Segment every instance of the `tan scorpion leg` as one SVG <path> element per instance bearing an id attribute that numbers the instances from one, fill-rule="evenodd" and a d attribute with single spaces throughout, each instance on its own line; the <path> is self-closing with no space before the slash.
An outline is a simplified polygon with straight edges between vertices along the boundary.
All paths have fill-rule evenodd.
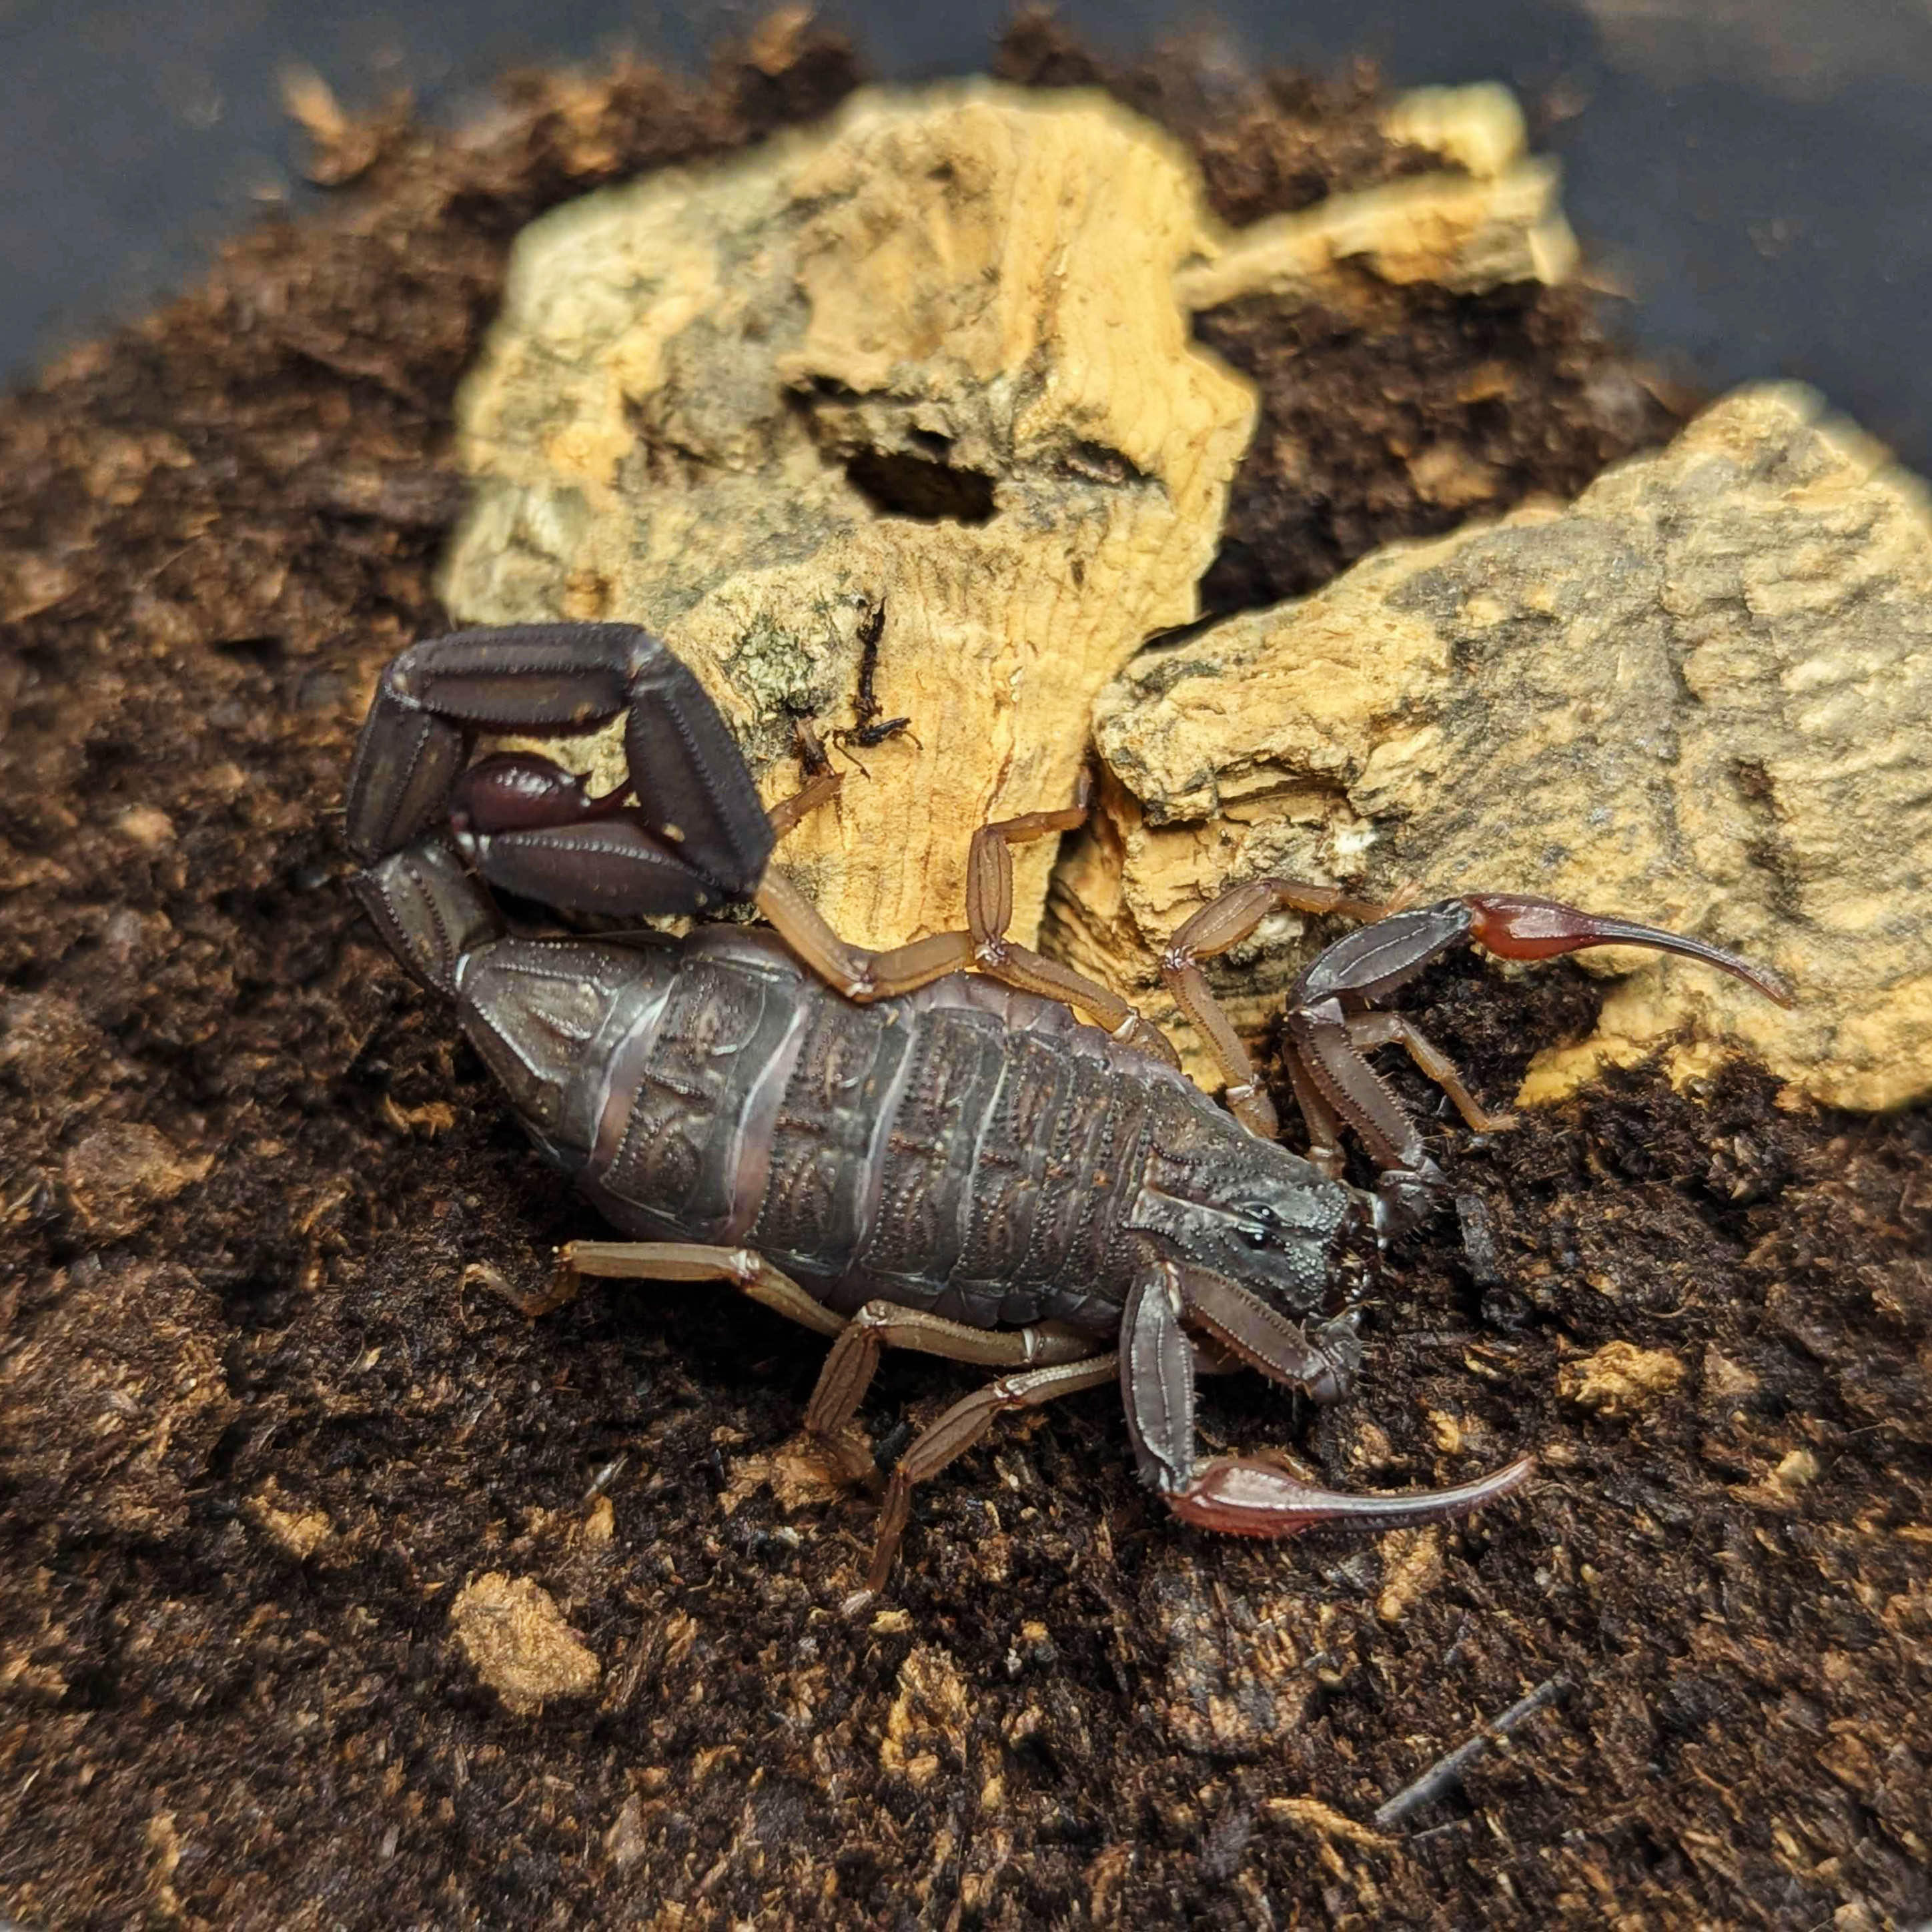
<path id="1" fill-rule="evenodd" d="M 1182 1011 L 1199 1030 L 1226 1082 L 1224 1097 L 1231 1112 L 1247 1129 L 1261 1138 L 1274 1138 L 1280 1124 L 1273 1104 L 1258 1080 L 1252 1060 L 1210 988 L 1198 962 L 1229 949 L 1248 937 L 1268 914 L 1285 909 L 1311 914 L 1336 914 L 1365 922 L 1380 919 L 1394 908 L 1355 899 L 1337 889 L 1282 878 L 1268 878 L 1243 883 L 1222 893 L 1175 932 L 1160 958 L 1161 976 Z M 1310 1114 L 1310 1136 L 1318 1143 L 1333 1142 L 1333 1118 L 1322 1124 Z"/>
<path id="2" fill-rule="evenodd" d="M 999 1414 L 1012 1410 L 1039 1407 L 1056 1398 L 1113 1381 L 1118 1372 L 1118 1353 L 1108 1353 L 1002 1378 L 955 1404 L 912 1442 L 893 1470 L 883 1505 L 867 1587 L 875 1593 L 884 1588 L 909 1520 L 911 1486 L 938 1474 L 985 1436 Z"/>
<path id="3" fill-rule="evenodd" d="M 1443 1090 L 1472 1130 L 1479 1132 L 1500 1132 L 1519 1124 L 1514 1114 L 1489 1112 L 1468 1088 L 1453 1061 L 1414 1024 L 1397 1013 L 1349 1016 L 1346 1022 L 1349 1043 L 1358 1049 L 1399 1044 L 1406 1052 L 1417 1067 Z"/>
<path id="4" fill-rule="evenodd" d="M 1079 827 L 1088 813 L 1084 782 L 1081 799 L 1066 810 L 1034 812 L 986 825 L 974 834 L 968 858 L 966 931 L 935 934 L 887 951 L 869 951 L 842 940 L 794 883 L 769 868 L 754 902 L 800 959 L 820 977 L 854 1000 L 869 1002 L 908 992 L 953 972 L 975 968 L 1000 982 L 1064 1003 L 1121 1040 L 1178 1065 L 1178 1056 L 1167 1040 L 1118 994 L 1006 938 L 1013 902 L 1012 847 Z M 775 827 L 784 831 L 836 790 L 817 778 L 771 813 Z"/>
<path id="5" fill-rule="evenodd" d="M 1112 1378 L 1116 1357 L 1089 1358 L 1093 1341 L 1053 1322 L 1017 1330 L 990 1330 L 880 1300 L 868 1304 L 848 1320 L 817 1302 L 803 1287 L 751 1250 L 687 1243 L 580 1240 L 561 1250 L 559 1261 L 566 1269 L 597 1277 L 722 1282 L 802 1325 L 836 1338 L 806 1412 L 806 1429 L 826 1444 L 849 1480 L 876 1486 L 878 1474 L 869 1448 L 854 1438 L 850 1424 L 870 1384 L 885 1346 L 897 1346 L 962 1363 L 1034 1371 L 1004 1378 L 952 1408 L 910 1444 L 889 1484 L 869 1588 L 880 1588 L 904 1528 L 910 1485 L 941 1469 L 980 1438 L 1003 1408 L 1031 1406 Z M 1090 1370 L 1072 1382 L 1059 1380 L 1070 1371 Z M 968 1416 L 980 1418 L 974 1427 L 964 1427 Z"/>
<path id="6" fill-rule="evenodd" d="M 831 1448 L 854 1480 L 868 1480 L 874 1473 L 871 1450 L 856 1438 L 850 1426 L 877 1371 L 885 1347 L 897 1347 L 992 1369 L 1055 1366 L 1082 1358 L 1092 1352 L 1092 1340 L 1053 1322 L 1015 1330 L 987 1330 L 880 1300 L 860 1307 L 832 1343 L 806 1412 L 806 1428 Z"/>
<path id="7" fill-rule="evenodd" d="M 836 1336 L 846 1327 L 844 1318 L 818 1303 L 804 1288 L 750 1249 L 688 1243 L 579 1240 L 566 1244 L 559 1252 L 559 1263 L 566 1270 L 598 1277 L 726 1282 L 749 1298 L 822 1335 Z"/>

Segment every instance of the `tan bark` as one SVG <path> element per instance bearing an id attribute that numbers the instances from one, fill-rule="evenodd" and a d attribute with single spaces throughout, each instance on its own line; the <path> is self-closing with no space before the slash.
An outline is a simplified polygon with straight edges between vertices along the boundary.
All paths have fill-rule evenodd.
<path id="1" fill-rule="evenodd" d="M 1192 344 L 1174 274 L 1208 244 L 1194 168 L 1158 130 L 1096 97 L 1028 95 L 981 82 L 905 95 L 863 94 L 827 123 L 713 166 L 660 173 L 567 206 L 518 241 L 502 316 L 460 401 L 464 452 L 477 490 L 445 574 L 449 608 L 475 623 L 561 616 L 635 620 L 657 631 L 694 666 L 737 726 L 769 798 L 795 788 L 794 724 L 853 722 L 862 621 L 884 604 L 876 691 L 887 716 L 909 716 L 910 732 L 865 751 L 839 801 L 792 834 L 783 857 L 848 939 L 880 946 L 962 924 L 967 838 L 984 820 L 1066 804 L 1074 791 L 1093 695 L 1148 634 L 1196 616 L 1194 583 L 1214 554 L 1228 482 L 1254 419 L 1250 388 Z M 1019 853 L 1016 937 L 1035 936 L 1052 844 Z"/>
<path id="2" fill-rule="evenodd" d="M 1533 891 L 1716 940 L 1784 973 L 1800 995 L 1789 1013 L 1704 967 L 1625 950 L 1581 956 L 1621 980 L 1592 1040 L 1538 1058 L 1520 1098 L 1563 1094 L 1606 1062 L 1632 1061 L 1669 1042 L 1672 1071 L 1688 1078 L 1741 1046 L 1769 1064 L 1798 1095 L 1858 1108 L 1895 1106 L 1932 1092 L 1932 808 L 1924 748 L 1932 740 L 1932 516 L 1923 485 L 1805 391 L 1777 386 L 1740 392 L 1711 410 L 1665 452 L 1610 472 L 1568 508 L 1537 508 L 1434 542 L 1384 549 L 1307 599 L 1230 620 L 1175 647 L 1145 652 L 1096 704 L 1096 739 L 1109 772 L 1103 820 L 1057 876 L 1050 946 L 1159 1012 L 1153 946 L 1226 884 L 1270 872 L 1340 884 L 1372 898 L 1413 885 L 1429 897 L 1481 890 Z M 1312 950 L 1301 920 L 1271 920 L 1221 975 L 1239 1023 L 1258 1030 Z"/>

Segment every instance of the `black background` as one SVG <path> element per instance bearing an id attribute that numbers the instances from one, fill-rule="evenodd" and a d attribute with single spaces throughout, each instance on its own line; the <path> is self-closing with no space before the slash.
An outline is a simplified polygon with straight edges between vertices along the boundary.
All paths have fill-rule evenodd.
<path id="1" fill-rule="evenodd" d="M 1900 0 L 1226 0 L 1210 13 L 1153 0 L 1069 0 L 1060 16 L 1104 49 L 1126 53 L 1178 31 L 1210 37 L 1234 61 L 1333 70 L 1366 52 L 1396 86 L 1502 78 L 1524 99 L 1538 145 L 1564 159 L 1567 207 L 1598 276 L 1632 294 L 1630 330 L 1686 378 L 1710 388 L 1772 375 L 1806 379 L 1922 470 L 1932 468 L 1932 10 Z M 291 62 L 313 67 L 352 109 L 407 86 L 431 116 L 448 121 L 487 110 L 490 80 L 510 64 L 596 59 L 626 45 L 690 71 L 720 35 L 745 28 L 759 10 L 708 3 L 652 9 L 610 0 L 495 0 L 347 5 L 316 0 L 0 1 L 0 379 L 25 380 L 40 358 L 143 308 L 192 276 L 221 237 L 268 207 L 302 208 L 314 197 L 298 176 L 301 141 L 279 106 L 279 76 Z M 902 80 L 983 67 L 1008 9 L 994 0 L 852 0 L 823 16 L 852 32 L 876 74 Z"/>

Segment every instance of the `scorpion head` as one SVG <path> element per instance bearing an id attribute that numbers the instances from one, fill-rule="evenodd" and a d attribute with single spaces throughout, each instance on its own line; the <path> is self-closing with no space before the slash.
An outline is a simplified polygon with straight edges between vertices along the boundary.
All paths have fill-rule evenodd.
<path id="1" fill-rule="evenodd" d="M 1376 1202 L 1274 1143 L 1256 1138 L 1233 1123 L 1190 1107 L 1160 1134 L 1132 1213 L 1132 1225 L 1174 1258 L 1232 1280 L 1292 1320 L 1336 1316 L 1363 1298 L 1375 1280 L 1378 1258 Z"/>

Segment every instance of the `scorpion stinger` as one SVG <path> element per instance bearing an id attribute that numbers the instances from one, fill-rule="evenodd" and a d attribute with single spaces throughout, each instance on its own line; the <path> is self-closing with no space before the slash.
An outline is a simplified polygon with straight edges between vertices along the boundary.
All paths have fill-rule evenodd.
<path id="1" fill-rule="evenodd" d="M 564 908 L 625 916 L 692 913 L 752 896 L 764 874 L 775 836 L 730 730 L 693 674 L 658 640 L 632 625 L 557 623 L 460 632 L 416 644 L 387 668 L 358 745 L 347 792 L 347 836 L 364 860 L 379 860 L 445 822 L 465 857 L 490 884 Z M 601 798 L 590 796 L 579 776 L 535 754 L 506 754 L 467 763 L 480 734 L 537 730 L 558 738 L 583 735 L 625 713 L 628 784 Z"/>

